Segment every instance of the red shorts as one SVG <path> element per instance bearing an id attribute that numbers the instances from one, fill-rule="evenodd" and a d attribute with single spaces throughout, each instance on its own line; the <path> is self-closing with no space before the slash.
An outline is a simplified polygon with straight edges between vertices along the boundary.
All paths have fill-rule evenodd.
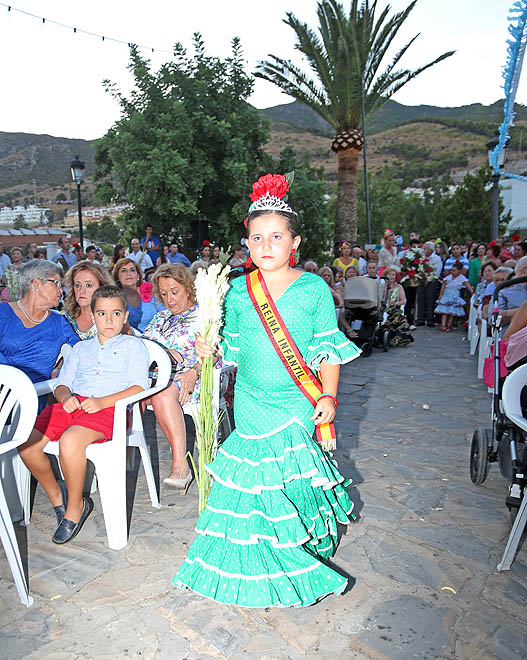
<path id="1" fill-rule="evenodd" d="M 104 409 L 95 413 L 89 414 L 82 410 L 77 410 L 72 413 L 67 413 L 60 402 L 55 404 L 49 405 L 40 413 L 36 419 L 34 427 L 52 441 L 57 441 L 65 431 L 72 426 L 81 426 L 104 434 L 104 439 L 95 441 L 95 443 L 101 443 L 111 439 L 113 434 L 114 407 Z M 79 401 L 82 401 L 89 397 L 77 396 Z"/>

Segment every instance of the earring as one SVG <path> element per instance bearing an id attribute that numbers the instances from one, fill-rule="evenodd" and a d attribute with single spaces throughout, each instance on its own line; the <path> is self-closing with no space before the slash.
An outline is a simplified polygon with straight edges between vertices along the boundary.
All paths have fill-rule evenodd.
<path id="1" fill-rule="evenodd" d="M 296 248 L 292 248 L 292 250 L 289 259 L 289 265 L 292 267 L 294 267 L 296 263 L 295 252 L 296 254 Z"/>
<path id="2" fill-rule="evenodd" d="M 247 258 L 245 266 L 246 269 L 248 269 L 250 268 L 252 264 L 252 260 L 250 254 Z"/>

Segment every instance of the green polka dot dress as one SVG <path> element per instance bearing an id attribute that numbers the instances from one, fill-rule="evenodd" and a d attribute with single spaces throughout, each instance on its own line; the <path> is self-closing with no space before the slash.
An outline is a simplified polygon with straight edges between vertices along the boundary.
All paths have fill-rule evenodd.
<path id="1" fill-rule="evenodd" d="M 249 298 L 245 277 L 233 281 L 226 297 L 222 347 L 225 361 L 238 364 L 234 403 L 236 428 L 220 447 L 214 461 L 206 467 L 215 480 L 207 505 L 196 524 L 197 537 L 173 580 L 174 585 L 194 590 L 204 596 L 223 603 L 249 607 L 269 607 L 306 606 L 331 593 L 343 591 L 347 580 L 322 562 L 334 554 L 337 541 L 337 522 L 349 523 L 353 506 L 346 490 L 348 483 L 314 438 L 313 407 L 294 383 L 271 344 Z M 303 273 L 276 301 L 277 309 L 308 366 L 316 373 L 322 360 L 341 365 L 359 356 L 359 351 L 337 328 L 334 304 L 327 284 L 317 275 Z"/>

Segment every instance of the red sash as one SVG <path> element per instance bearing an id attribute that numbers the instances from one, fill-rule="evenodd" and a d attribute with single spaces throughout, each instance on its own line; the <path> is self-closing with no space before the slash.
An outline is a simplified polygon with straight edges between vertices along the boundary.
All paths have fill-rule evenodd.
<path id="1" fill-rule="evenodd" d="M 255 309 L 276 352 L 292 379 L 300 390 L 312 404 L 316 407 L 316 399 L 323 391 L 321 384 L 305 362 L 278 312 L 264 279 L 258 269 L 246 275 L 246 279 L 248 292 Z M 329 450 L 336 448 L 336 437 L 334 425 L 330 423 L 316 426 L 317 439 L 324 449 Z"/>

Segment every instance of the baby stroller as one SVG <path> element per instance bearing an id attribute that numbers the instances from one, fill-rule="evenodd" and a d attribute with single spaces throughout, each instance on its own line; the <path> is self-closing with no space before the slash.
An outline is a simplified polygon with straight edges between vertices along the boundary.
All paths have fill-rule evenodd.
<path id="1" fill-rule="evenodd" d="M 370 356 L 375 343 L 376 335 L 382 323 L 381 303 L 384 290 L 384 284 L 382 280 L 359 276 L 350 278 L 345 282 L 344 291 L 344 310 L 347 321 L 359 335 L 352 340 L 361 347 L 365 357 Z"/>
<path id="2" fill-rule="evenodd" d="M 517 363 L 506 377 L 500 378 L 500 346 L 501 316 L 497 307 L 498 294 L 502 290 L 516 284 L 527 282 L 527 277 L 519 277 L 505 282 L 496 287 L 491 304 L 493 311 L 489 319 L 494 343 L 494 375 L 491 416 L 492 429 L 480 428 L 476 429 L 473 435 L 470 457 L 470 474 L 472 482 L 479 486 L 487 479 L 491 462 L 498 462 L 501 474 L 510 484 L 505 503 L 510 512 L 511 521 L 514 525 L 509 542 L 515 533 L 518 544 L 527 518 L 527 474 L 527 444 L 523 441 L 527 430 L 527 398 L 524 393 L 527 382 L 527 364 Z M 510 549 L 508 544 L 502 563 L 498 566 L 498 570 L 508 569 L 512 561 Z"/>

